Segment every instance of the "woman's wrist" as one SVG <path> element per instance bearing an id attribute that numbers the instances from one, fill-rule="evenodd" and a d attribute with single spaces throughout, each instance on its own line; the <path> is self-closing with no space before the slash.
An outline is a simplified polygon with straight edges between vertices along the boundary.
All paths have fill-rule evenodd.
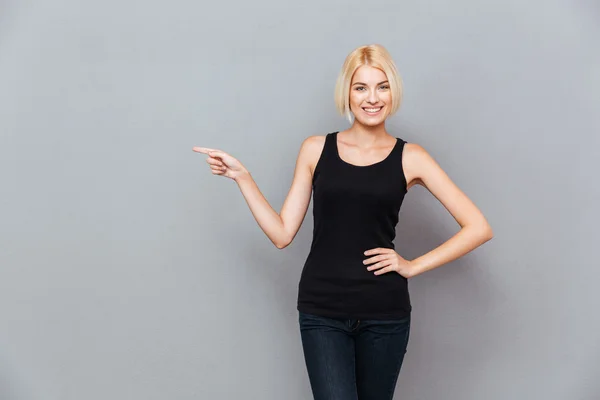
<path id="1" fill-rule="evenodd" d="M 421 274 L 423 271 L 422 265 L 419 264 L 418 259 L 414 259 L 414 260 L 409 261 L 410 267 L 411 265 L 410 271 L 411 269 L 411 274 L 410 278 L 412 278 Z"/>
<path id="2" fill-rule="evenodd" d="M 245 170 L 241 172 L 234 177 L 234 181 L 239 184 L 240 183 L 244 181 L 251 180 L 252 178 L 250 173 L 246 170 Z"/>

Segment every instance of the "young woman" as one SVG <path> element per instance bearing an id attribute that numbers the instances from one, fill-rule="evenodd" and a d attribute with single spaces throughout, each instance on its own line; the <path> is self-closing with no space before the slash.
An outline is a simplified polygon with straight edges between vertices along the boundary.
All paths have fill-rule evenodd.
<path id="1" fill-rule="evenodd" d="M 231 178 L 237 183 L 253 215 L 261 228 L 278 249 L 284 249 L 295 237 L 304 218 L 312 195 L 314 219 L 313 241 L 300 278 L 297 307 L 303 350 L 312 391 L 316 400 L 385 400 L 392 398 L 409 339 L 411 311 L 407 280 L 458 258 L 491 239 L 493 234 L 490 226 L 480 211 L 421 146 L 391 135 L 386 131 L 385 120 L 399 109 L 402 97 L 402 83 L 394 62 L 385 48 L 379 45 L 358 47 L 347 56 L 334 91 L 336 106 L 351 122 L 350 129 L 306 138 L 299 151 L 292 185 L 280 213 L 276 212 L 262 195 L 248 170 L 237 159 L 221 150 L 194 146 L 193 151 L 209 154 L 207 160 L 213 174 Z M 461 230 L 440 246 L 413 260 L 406 260 L 394 250 L 395 231 L 402 202 L 408 190 L 417 183 L 424 186 L 441 202 L 461 226 Z"/>

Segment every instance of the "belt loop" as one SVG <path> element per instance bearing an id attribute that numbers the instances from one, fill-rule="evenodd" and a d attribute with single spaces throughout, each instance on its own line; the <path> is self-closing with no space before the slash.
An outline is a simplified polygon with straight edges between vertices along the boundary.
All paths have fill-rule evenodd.
<path id="1" fill-rule="evenodd" d="M 359 326 L 361 321 L 358 319 L 347 319 L 346 322 L 347 325 L 350 330 L 352 331 L 356 330 Z"/>

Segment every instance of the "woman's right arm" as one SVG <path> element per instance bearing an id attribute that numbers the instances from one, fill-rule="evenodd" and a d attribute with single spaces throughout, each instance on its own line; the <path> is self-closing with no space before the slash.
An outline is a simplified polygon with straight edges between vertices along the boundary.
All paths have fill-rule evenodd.
<path id="1" fill-rule="evenodd" d="M 285 200 L 280 213 L 276 212 L 262 194 L 248 170 L 237 160 L 228 154 L 218 150 L 204 149 L 207 151 L 195 150 L 209 154 L 207 161 L 211 166 L 214 174 L 224 175 L 236 181 L 255 219 L 262 230 L 277 248 L 282 249 L 288 246 L 296 235 L 306 215 L 312 192 L 312 180 L 313 172 L 324 145 L 325 136 L 311 136 L 302 143 L 297 159 L 292 183 L 288 194 Z"/>

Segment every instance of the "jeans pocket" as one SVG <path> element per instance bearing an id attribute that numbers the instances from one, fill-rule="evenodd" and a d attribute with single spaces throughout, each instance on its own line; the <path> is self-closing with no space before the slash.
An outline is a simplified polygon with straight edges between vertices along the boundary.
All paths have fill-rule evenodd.
<path id="1" fill-rule="evenodd" d="M 410 315 L 404 317 L 396 319 L 378 320 L 363 320 L 363 329 L 366 329 L 372 332 L 384 334 L 393 334 L 402 332 L 406 332 L 410 331 L 411 319 Z"/>
<path id="2" fill-rule="evenodd" d="M 335 325 L 336 321 L 332 319 L 307 313 L 299 312 L 299 317 L 298 317 L 300 328 L 301 330 L 322 327 L 330 327 Z"/>

